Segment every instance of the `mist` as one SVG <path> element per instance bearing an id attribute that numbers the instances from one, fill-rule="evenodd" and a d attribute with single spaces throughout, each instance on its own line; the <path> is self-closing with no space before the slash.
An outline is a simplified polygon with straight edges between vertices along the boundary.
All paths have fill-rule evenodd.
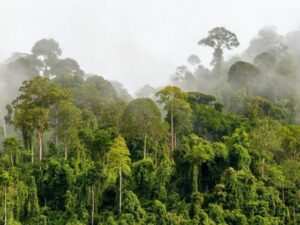
<path id="1" fill-rule="evenodd" d="M 69 1 L 61 5 L 59 1 L 46 1 L 42 2 L 32 0 L 25 3 L 14 1 L 1 1 L 0 25 L 3 33 L 0 38 L 0 61 L 2 62 L 0 70 L 1 88 L 3 92 L 0 99 L 1 110 L 16 97 L 18 88 L 24 80 L 32 78 L 35 68 L 24 68 L 21 62 L 14 62 L 19 56 L 30 55 L 34 43 L 44 38 L 52 38 L 57 41 L 63 52 L 59 59 L 70 58 L 75 59 L 85 74 L 95 74 L 111 81 L 118 94 L 128 97 L 135 96 L 153 96 L 154 92 L 169 84 L 177 85 L 187 91 L 197 91 L 217 96 L 221 102 L 225 102 L 222 90 L 227 87 L 228 71 L 234 62 L 241 60 L 255 65 L 254 61 L 255 57 L 262 53 L 272 51 L 273 47 L 280 44 L 287 47 L 286 51 L 295 66 L 292 73 L 297 75 L 300 51 L 299 40 L 300 33 L 298 29 L 300 18 L 295 1 L 264 1 L 257 4 L 234 1 L 221 2 L 213 1 L 209 3 L 202 1 L 165 1 L 161 3 L 154 1 L 148 2 L 130 1 L 125 4 L 119 1 L 89 1 L 84 4 L 79 1 Z M 213 52 L 211 48 L 196 44 L 215 26 L 223 26 L 235 33 L 241 45 L 230 51 L 224 51 L 224 61 L 222 73 L 219 80 L 212 77 L 213 67 L 210 63 Z M 277 89 L 286 96 L 285 90 L 292 90 L 298 95 L 297 86 L 299 82 L 297 77 L 290 85 L 287 77 L 273 76 L 279 72 L 261 71 L 264 75 L 264 81 L 260 83 L 258 89 L 262 90 Z M 189 74 L 193 76 L 193 80 L 188 82 L 182 80 L 178 82 L 173 79 L 176 69 L 182 65 L 186 65 Z M 199 65 L 190 65 L 186 59 L 193 54 L 198 56 L 201 61 Z M 223 7 L 213 7 L 214 3 Z"/>
<path id="2" fill-rule="evenodd" d="M 229 0 L 167 0 L 163 1 L 123 0 L 26 0 L 0 0 L 0 225 L 26 225 L 39 224 L 57 225 L 168 224 L 239 224 L 243 225 L 272 224 L 300 224 L 300 157 L 300 3 L 295 0 L 257 0 L 251 1 Z"/>
<path id="3" fill-rule="evenodd" d="M 57 0 L 47 1 L 30 0 L 25 2 L 14 0 L 3 0 L 0 4 L 0 26 L 1 30 L 0 45 L 0 61 L 5 61 L 13 52 L 29 52 L 34 43 L 43 38 L 54 38 L 60 45 L 63 50 L 63 57 L 75 58 L 86 72 L 98 74 L 109 80 L 117 80 L 124 84 L 131 94 L 146 84 L 153 86 L 158 86 L 167 82 L 169 77 L 177 66 L 183 63 L 190 54 L 198 54 L 204 66 L 209 66 L 211 52 L 208 48 L 197 46 L 198 39 L 206 35 L 207 31 L 216 26 L 223 26 L 236 33 L 241 43 L 240 47 L 231 52 L 226 53 L 225 57 L 241 52 L 246 49 L 252 37 L 264 26 L 277 26 L 278 32 L 284 34 L 291 30 L 295 29 L 299 26 L 300 16 L 298 12 L 297 2 L 292 0 L 285 1 L 281 0 L 275 2 L 271 0 L 242 2 L 237 0 L 223 1 L 171 0 L 163 1 L 139 1 L 133 0 L 127 1 L 107 0 L 97 1 L 89 0 L 84 2 L 77 0 L 68 0 L 63 3 Z"/>

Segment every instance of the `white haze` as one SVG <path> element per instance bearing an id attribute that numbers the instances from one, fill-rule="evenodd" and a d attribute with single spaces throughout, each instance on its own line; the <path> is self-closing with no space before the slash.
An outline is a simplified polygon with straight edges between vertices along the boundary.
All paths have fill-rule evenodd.
<path id="1" fill-rule="evenodd" d="M 300 20 L 300 3 L 296 0 L 254 0 L 250 1 L 230 0 L 94 0 L 0 0 L 0 62 L 7 58 L 14 52 L 30 52 L 31 48 L 36 41 L 43 38 L 54 38 L 60 45 L 63 51 L 63 56 L 75 58 L 85 71 L 98 74 L 109 80 L 119 80 L 131 93 L 145 84 L 159 86 L 167 82 L 177 66 L 186 63 L 187 57 L 191 54 L 198 54 L 204 65 L 208 66 L 212 52 L 208 48 L 197 45 L 198 40 L 206 35 L 208 30 L 216 26 L 223 26 L 237 34 L 241 44 L 239 48 L 225 55 L 226 57 L 243 51 L 248 45 L 250 40 L 257 34 L 258 30 L 265 26 L 276 26 L 278 33 L 283 34 L 299 28 Z"/>

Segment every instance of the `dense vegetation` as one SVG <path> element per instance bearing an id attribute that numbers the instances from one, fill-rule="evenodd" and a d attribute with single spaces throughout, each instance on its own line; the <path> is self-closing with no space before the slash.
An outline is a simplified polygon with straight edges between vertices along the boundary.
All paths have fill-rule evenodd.
<path id="1" fill-rule="evenodd" d="M 25 80 L 17 92 L 11 87 L 11 102 L 8 106 L 3 128 L 3 142 L 0 152 L 0 225 L 81 225 L 148 224 L 165 225 L 169 224 L 234 225 L 279 225 L 300 223 L 300 127 L 298 123 L 298 110 L 299 98 L 296 92 L 298 77 L 297 66 L 298 56 L 282 46 L 274 31 L 261 31 L 260 36 L 252 41 L 247 56 L 223 62 L 223 50 L 237 47 L 239 43 L 235 34 L 223 28 L 214 28 L 199 44 L 214 48 L 213 70 L 204 69 L 196 55 L 191 55 L 187 61 L 195 68 L 192 73 L 186 65 L 178 67 L 172 79 L 176 86 L 167 86 L 156 91 L 150 87 L 140 93 L 144 97 L 133 99 L 118 82 L 111 83 L 100 76 L 86 74 L 74 59 L 60 57 L 62 52 L 57 42 L 52 39 L 44 39 L 35 43 L 31 54 L 16 54 L 0 67 L 0 76 L 8 82 Z"/>

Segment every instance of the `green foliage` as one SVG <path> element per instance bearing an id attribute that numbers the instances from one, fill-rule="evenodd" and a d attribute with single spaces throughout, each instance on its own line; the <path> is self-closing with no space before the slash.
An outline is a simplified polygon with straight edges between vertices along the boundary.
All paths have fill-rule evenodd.
<path id="1" fill-rule="evenodd" d="M 61 160 L 60 161 L 56 160 L 51 160 L 46 166 L 42 168 L 42 172 L 43 176 L 40 178 L 39 183 L 43 188 L 39 194 L 42 199 L 47 202 L 47 206 L 51 208 L 56 210 L 60 210 L 65 209 L 66 195 L 67 191 L 71 188 L 74 183 L 73 171 L 67 163 Z"/>
<path id="2" fill-rule="evenodd" d="M 133 178 L 134 190 L 139 190 L 140 197 L 141 196 L 150 197 L 151 195 L 154 176 L 154 167 L 153 163 L 151 159 L 147 158 L 147 159 L 140 160 L 132 164 L 132 174 Z"/>
<path id="3" fill-rule="evenodd" d="M 260 71 L 253 65 L 246 62 L 240 61 L 238 61 L 231 66 L 228 72 L 228 79 L 229 83 L 233 85 L 236 88 L 245 89 L 243 90 L 247 95 L 251 87 L 248 86 L 255 84 L 253 83 L 260 75 Z"/>
<path id="4" fill-rule="evenodd" d="M 37 42 L 36 42 L 31 51 L 33 54 L 37 59 L 39 61 L 38 68 L 40 74 L 49 77 L 54 74 L 52 70 L 58 60 L 58 56 L 62 55 L 62 51 L 60 48 L 58 43 L 53 39 L 42 39 Z"/>
<path id="5" fill-rule="evenodd" d="M 293 114 L 292 116 L 293 110 L 293 106 L 290 105 L 274 104 L 270 101 L 266 99 L 259 97 L 256 97 L 246 100 L 245 104 L 244 115 L 252 119 L 261 118 L 267 117 L 275 120 L 288 121 L 288 122 L 292 120 Z M 290 109 L 286 108 L 289 107 Z"/>
<path id="6" fill-rule="evenodd" d="M 19 142 L 15 137 L 11 137 L 4 140 L 3 145 L 3 149 L 6 154 L 10 157 L 11 164 L 12 166 L 18 163 L 20 158 L 20 154 L 21 146 Z"/>
<path id="7" fill-rule="evenodd" d="M 158 97 L 158 103 L 164 104 L 164 108 L 167 112 L 167 120 L 170 124 L 171 148 L 171 154 L 177 145 L 177 141 L 182 141 L 178 137 L 182 137 L 190 132 L 192 127 L 191 119 L 191 109 L 189 104 L 186 100 L 187 96 L 187 93 L 183 91 L 179 88 L 174 86 L 168 86 L 156 93 L 156 97 Z"/>
<path id="8" fill-rule="evenodd" d="M 164 204 L 158 200 L 154 200 L 153 204 L 153 208 L 154 218 L 153 220 L 154 224 L 163 225 L 164 225 L 168 224 L 167 213 L 167 212 L 166 208 Z"/>
<path id="9" fill-rule="evenodd" d="M 233 114 L 223 113 L 217 110 L 213 107 L 207 106 L 199 104 L 194 107 L 193 112 L 193 128 L 195 133 L 199 135 L 207 138 L 213 140 L 222 140 L 222 136 L 228 136 L 232 134 L 236 128 L 243 127 L 247 128 L 250 125 L 246 118 L 241 117 Z"/>
<path id="10" fill-rule="evenodd" d="M 145 98 L 140 98 L 132 101 L 129 104 L 125 109 L 122 117 L 123 125 L 122 133 L 123 133 L 127 140 L 127 143 L 132 143 L 134 139 L 139 139 L 143 140 L 144 145 L 143 150 L 144 148 L 143 158 L 145 159 L 147 155 L 147 140 L 152 140 L 157 137 L 157 130 L 160 130 L 162 126 L 161 119 L 161 113 L 153 100 Z"/>
<path id="11" fill-rule="evenodd" d="M 130 159 L 130 154 L 125 142 L 124 138 L 122 136 L 118 136 L 114 141 L 112 144 L 108 153 L 107 159 L 110 166 L 108 168 L 112 170 L 112 172 L 117 171 L 120 169 L 125 173 L 129 174 L 131 170 L 129 165 L 131 160 Z"/>
<path id="12" fill-rule="evenodd" d="M 246 216 L 242 214 L 239 210 L 235 210 L 231 211 L 226 211 L 225 222 L 226 220 L 227 224 L 238 225 L 248 225 Z"/>
<path id="13" fill-rule="evenodd" d="M 208 209 L 208 214 L 209 216 L 216 224 L 221 225 L 226 225 L 225 219 L 225 215 L 226 215 L 224 210 L 223 210 L 222 206 L 221 206 L 217 204 L 209 204 Z"/>
<path id="14" fill-rule="evenodd" d="M 146 213 L 144 209 L 142 208 L 141 208 L 139 200 L 137 196 L 131 191 L 127 191 L 124 193 L 123 212 L 126 213 L 133 214 L 134 218 L 134 221 L 138 223 L 142 223 L 146 217 Z"/>
<path id="15" fill-rule="evenodd" d="M 231 137 L 227 137 L 226 136 L 225 141 L 229 149 L 229 158 L 231 166 L 238 170 L 244 169 L 248 170 L 251 162 L 251 159 L 248 150 L 250 144 L 249 141 L 249 137 L 247 133 L 242 129 L 237 128 Z"/>
<path id="16" fill-rule="evenodd" d="M 188 59 L 195 68 L 193 73 L 184 66 L 178 67 L 176 73 L 177 83 L 184 82 L 184 91 L 174 86 L 168 86 L 157 92 L 155 96 L 159 106 L 149 98 L 130 99 L 120 84 L 116 91 L 111 83 L 99 76 L 85 74 L 76 61 L 70 58 L 60 59 L 61 50 L 57 42 L 51 39 L 44 39 L 36 43 L 31 54 L 15 54 L 4 66 L 8 73 L 0 73 L 14 78 L 18 76 L 32 79 L 23 82 L 18 96 L 7 108 L 8 114 L 4 117 L 10 136 L 4 139 L 0 149 L 0 224 L 49 225 L 97 225 L 135 224 L 191 225 L 195 224 L 214 225 L 251 225 L 264 224 L 268 225 L 299 224 L 300 220 L 300 151 L 300 129 L 297 120 L 298 95 L 292 95 L 295 79 L 295 58 L 276 46 L 269 49 L 262 48 L 261 42 L 269 35 L 276 38 L 274 32 L 262 32 L 255 42 L 261 46 L 262 50 L 252 49 L 257 55 L 253 65 L 236 58 L 224 63 L 224 69 L 219 71 L 224 48 L 230 49 L 239 45 L 236 36 L 223 28 L 215 28 L 200 43 L 214 48 L 214 71 L 210 71 L 199 64 L 200 60 L 195 55 Z M 284 92 L 279 94 L 275 86 L 263 86 L 272 79 L 287 86 Z M 225 84 L 227 77 L 211 76 L 217 72 L 228 73 L 230 85 Z M 153 95 L 156 89 L 146 87 Z M 36 156 L 40 155 L 40 162 L 36 163 Z M 206 90 L 202 94 L 194 90 Z M 186 84 L 193 84 L 190 90 Z M 263 85 L 258 87 L 260 81 Z"/>
<path id="17" fill-rule="evenodd" d="M 201 166 L 201 164 L 206 162 L 210 160 L 214 157 L 212 148 L 211 144 L 207 141 L 200 138 L 193 134 L 184 139 L 183 147 L 184 146 L 186 154 L 185 155 L 185 159 L 192 165 L 193 169 L 193 192 L 197 192 L 198 190 L 198 182 L 199 166 Z"/>

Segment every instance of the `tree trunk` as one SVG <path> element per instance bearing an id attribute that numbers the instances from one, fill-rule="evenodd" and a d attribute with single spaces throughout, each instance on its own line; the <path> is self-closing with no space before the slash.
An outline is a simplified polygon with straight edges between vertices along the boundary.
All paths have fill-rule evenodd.
<path id="1" fill-rule="evenodd" d="M 146 159 L 147 153 L 147 134 L 145 131 L 144 138 L 144 159 Z"/>
<path id="2" fill-rule="evenodd" d="M 193 168 L 193 188 L 192 186 L 193 190 L 193 193 L 198 192 L 198 174 L 199 176 L 198 164 L 194 163 Z"/>
<path id="3" fill-rule="evenodd" d="M 174 123 L 173 112 L 173 108 L 171 111 L 171 155 L 172 155 L 174 148 Z"/>
<path id="4" fill-rule="evenodd" d="M 296 207 L 294 204 L 293 209 L 293 214 L 294 224 L 297 224 L 296 211 Z"/>
<path id="5" fill-rule="evenodd" d="M 59 140 L 58 138 L 57 131 L 58 122 L 57 113 L 57 108 L 55 108 L 55 145 L 57 148 Z"/>
<path id="6" fill-rule="evenodd" d="M 31 138 L 31 161 L 32 165 L 34 161 L 34 149 L 33 138 Z"/>
<path id="7" fill-rule="evenodd" d="M 66 148 L 65 146 L 64 159 L 67 160 L 68 156 L 67 146 Z"/>
<path id="8" fill-rule="evenodd" d="M 94 188 L 94 184 L 92 187 L 92 205 L 91 220 L 91 225 L 94 225 L 94 218 L 95 204 L 95 197 Z"/>
<path id="9" fill-rule="evenodd" d="M 217 75 L 220 76 L 221 74 L 222 66 L 223 50 L 219 47 L 217 47 L 214 52 L 215 64 L 215 70 Z"/>
<path id="10" fill-rule="evenodd" d="M 119 213 L 121 216 L 122 202 L 122 170 L 123 169 L 119 168 Z"/>
<path id="11" fill-rule="evenodd" d="M 174 134 L 174 146 L 176 149 L 177 145 L 177 136 L 175 132 Z"/>
<path id="12" fill-rule="evenodd" d="M 58 142 L 59 144 L 57 133 L 55 136 L 55 142 L 56 148 L 58 146 Z"/>
<path id="13" fill-rule="evenodd" d="M 263 154 L 262 163 L 262 178 L 264 178 L 264 172 L 265 162 L 265 158 Z"/>
<path id="14" fill-rule="evenodd" d="M 55 142 L 56 148 L 58 145 L 58 136 L 56 131 L 55 133 Z M 57 131 L 58 120 L 56 117 L 55 122 L 55 127 Z"/>
<path id="15" fill-rule="evenodd" d="M 40 128 L 38 131 L 38 137 L 39 151 L 39 159 L 40 163 L 42 160 L 42 156 L 43 152 L 41 151 L 43 151 L 42 146 L 42 132 Z"/>
<path id="16" fill-rule="evenodd" d="M 282 202 L 285 203 L 285 197 L 284 188 L 282 186 Z"/>
<path id="17" fill-rule="evenodd" d="M 7 225 L 7 188 L 5 183 L 4 190 L 4 199 L 5 197 L 4 202 L 4 215 L 5 213 L 4 218 L 4 225 Z"/>
<path id="18" fill-rule="evenodd" d="M 5 121 L 3 117 L 1 117 L 2 122 L 3 126 L 4 137 L 6 140 L 7 134 L 6 129 L 6 125 Z"/>
<path id="19" fill-rule="evenodd" d="M 154 164 L 156 167 L 157 163 L 157 150 L 158 146 L 155 146 L 154 151 Z"/>
<path id="20" fill-rule="evenodd" d="M 10 153 L 10 157 L 12 168 L 14 164 L 13 159 L 13 152 L 11 148 Z"/>

